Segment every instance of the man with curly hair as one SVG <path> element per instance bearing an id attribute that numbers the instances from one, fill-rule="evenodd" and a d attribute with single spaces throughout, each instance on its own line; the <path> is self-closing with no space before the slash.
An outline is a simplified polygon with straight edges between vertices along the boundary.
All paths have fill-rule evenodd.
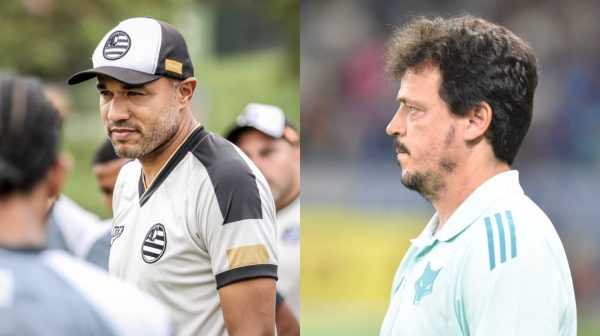
<path id="1" fill-rule="evenodd" d="M 386 70 L 401 83 L 397 98 L 399 108 L 387 127 L 387 134 L 393 138 L 403 185 L 421 194 L 435 207 L 436 212 L 422 233 L 412 243 L 396 273 L 392 288 L 390 305 L 381 329 L 381 335 L 576 335 L 576 311 L 572 280 L 563 246 L 551 222 L 541 209 L 525 195 L 520 185 L 518 172 L 510 167 L 527 132 L 532 116 L 534 92 L 538 81 L 536 59 L 532 49 L 527 43 L 505 28 L 470 15 L 454 18 L 419 18 L 397 30 L 389 46 Z"/>

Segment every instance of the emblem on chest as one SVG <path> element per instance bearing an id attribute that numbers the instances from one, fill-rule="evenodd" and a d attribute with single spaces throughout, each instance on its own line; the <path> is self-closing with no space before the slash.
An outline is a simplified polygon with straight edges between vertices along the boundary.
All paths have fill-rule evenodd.
<path id="1" fill-rule="evenodd" d="M 165 252 L 167 244 L 167 238 L 166 231 L 163 225 L 158 223 L 151 228 L 145 236 L 142 246 L 141 252 L 143 260 L 148 263 L 153 263 L 159 260 Z"/>
<path id="2" fill-rule="evenodd" d="M 422 274 L 415 283 L 415 295 L 413 303 L 414 305 L 418 305 L 425 296 L 433 292 L 433 288 L 434 282 L 438 275 L 441 270 L 441 268 L 437 270 L 432 270 L 430 262 L 429 261 Z"/>

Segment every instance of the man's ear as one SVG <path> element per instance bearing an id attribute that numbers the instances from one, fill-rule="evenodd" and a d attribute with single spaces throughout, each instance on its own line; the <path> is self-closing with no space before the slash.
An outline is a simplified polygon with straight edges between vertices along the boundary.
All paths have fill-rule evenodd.
<path id="1" fill-rule="evenodd" d="M 299 142 L 295 145 L 293 145 L 292 151 L 293 159 L 295 162 L 300 163 L 301 153 L 300 147 L 300 143 Z"/>
<path id="2" fill-rule="evenodd" d="M 57 159 L 55 164 L 51 167 L 47 175 L 47 182 L 48 198 L 53 199 L 59 196 L 60 192 L 68 174 L 70 170 L 70 162 L 69 157 L 65 154 L 60 154 Z"/>
<path id="3" fill-rule="evenodd" d="M 197 81 L 194 77 L 190 77 L 180 82 L 178 89 L 179 91 L 179 95 L 180 103 L 185 104 L 189 104 L 193 96 L 195 89 L 196 89 Z"/>
<path id="4" fill-rule="evenodd" d="M 485 135 L 491 124 L 492 120 L 493 112 L 491 106 L 485 101 L 480 103 L 469 111 L 465 117 L 466 117 L 467 126 L 464 133 L 464 139 L 467 141 L 472 141 L 477 139 Z"/>

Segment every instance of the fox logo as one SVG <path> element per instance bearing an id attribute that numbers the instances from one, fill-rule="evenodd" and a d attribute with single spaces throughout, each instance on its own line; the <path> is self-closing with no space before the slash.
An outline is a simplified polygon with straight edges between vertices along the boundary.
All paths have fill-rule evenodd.
<path id="1" fill-rule="evenodd" d="M 438 275 L 441 270 L 441 268 L 435 271 L 431 270 L 431 266 L 429 261 L 423 273 L 419 279 L 415 283 L 415 295 L 413 303 L 414 305 L 418 305 L 425 296 L 432 293 L 433 287 L 434 282 Z"/>

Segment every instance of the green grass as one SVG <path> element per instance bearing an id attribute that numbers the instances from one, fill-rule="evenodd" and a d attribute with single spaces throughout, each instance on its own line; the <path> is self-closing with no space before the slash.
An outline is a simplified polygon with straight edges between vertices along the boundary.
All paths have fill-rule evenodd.
<path id="1" fill-rule="evenodd" d="M 301 265 L 301 322 L 303 335 L 377 335 L 388 305 L 391 285 L 395 271 L 402 257 L 408 248 L 410 239 L 418 235 L 427 218 L 423 217 L 408 217 L 398 213 L 377 214 L 345 209 L 320 209 L 308 208 L 304 206 L 302 210 Z"/>
<path id="2" fill-rule="evenodd" d="M 207 60 L 206 64 L 197 67 L 196 74 L 200 85 L 199 90 L 201 109 L 208 112 L 203 120 L 207 127 L 216 132 L 222 132 L 228 130 L 244 107 L 251 102 L 265 103 L 280 106 L 286 113 L 287 117 L 299 127 L 300 114 L 299 99 L 299 77 L 284 75 L 284 66 L 282 50 L 270 50 L 258 53 L 232 56 L 219 59 Z"/>
<path id="3" fill-rule="evenodd" d="M 349 336 L 378 335 L 380 327 L 389 303 L 389 292 L 394 273 L 402 257 L 408 248 L 408 240 L 418 235 L 428 219 L 426 215 L 422 217 L 408 217 L 400 213 L 367 213 L 349 209 L 329 208 L 311 208 L 303 205 L 302 212 L 301 261 L 301 319 L 302 335 L 317 336 Z M 600 321 L 592 313 L 579 311 L 578 319 L 578 335 L 583 336 L 600 335 Z"/>

